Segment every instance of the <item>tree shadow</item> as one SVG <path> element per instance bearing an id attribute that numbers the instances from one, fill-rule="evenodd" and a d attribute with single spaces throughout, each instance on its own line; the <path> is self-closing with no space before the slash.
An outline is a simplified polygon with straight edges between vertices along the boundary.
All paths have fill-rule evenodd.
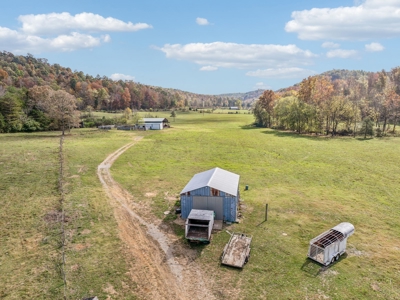
<path id="1" fill-rule="evenodd" d="M 290 131 L 285 131 L 270 129 L 271 130 L 267 130 L 260 132 L 267 135 L 273 135 L 277 137 L 282 137 L 296 139 L 303 139 L 317 141 L 324 141 L 324 142 L 332 140 L 332 136 L 320 135 L 300 134 Z M 348 140 L 346 139 L 339 139 L 342 140 Z"/>
<path id="2" fill-rule="evenodd" d="M 259 132 L 268 135 L 273 135 L 277 137 L 280 137 L 296 139 L 304 139 L 316 141 L 324 141 L 339 140 L 344 142 L 348 142 L 354 139 L 354 137 L 352 136 L 341 136 L 337 135 L 335 136 L 319 134 L 308 134 L 304 133 L 300 134 L 296 132 L 291 131 L 287 131 L 275 129 L 267 129 Z M 258 127 L 252 124 L 248 125 L 239 126 L 244 130 L 261 129 L 263 129 L 262 127 Z M 360 138 L 355 138 L 358 139 Z"/>
<path id="3" fill-rule="evenodd" d="M 15 135 L 11 134 L 7 134 L 6 139 L 7 137 L 7 141 L 30 140 L 41 139 L 59 139 L 61 135 L 61 134 L 48 135 L 40 134 L 21 134 L 19 133 Z"/>
<path id="4" fill-rule="evenodd" d="M 244 125 L 239 127 L 242 129 L 247 130 L 256 129 L 260 129 L 260 127 L 258 127 L 252 124 L 248 124 L 250 125 Z"/>

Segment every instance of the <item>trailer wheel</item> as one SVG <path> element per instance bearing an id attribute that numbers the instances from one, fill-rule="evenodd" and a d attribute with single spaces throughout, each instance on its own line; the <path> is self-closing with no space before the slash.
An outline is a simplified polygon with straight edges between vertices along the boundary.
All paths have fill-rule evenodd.
<path id="1" fill-rule="evenodd" d="M 340 254 L 337 254 L 335 258 L 336 261 L 338 261 L 340 257 Z"/>
<path id="2" fill-rule="evenodd" d="M 333 264 L 335 262 L 335 258 L 334 256 L 331 260 L 331 264 Z"/>

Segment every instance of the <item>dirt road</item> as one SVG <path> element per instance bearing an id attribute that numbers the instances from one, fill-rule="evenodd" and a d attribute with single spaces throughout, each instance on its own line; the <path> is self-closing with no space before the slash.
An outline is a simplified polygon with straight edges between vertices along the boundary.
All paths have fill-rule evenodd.
<path id="1" fill-rule="evenodd" d="M 122 147 L 107 157 L 98 167 L 98 176 L 111 202 L 118 225 L 120 237 L 126 246 L 128 259 L 130 263 L 130 275 L 137 284 L 136 291 L 139 297 L 143 299 L 215 299 L 211 289 L 213 282 L 210 278 L 206 278 L 203 271 L 197 264 L 195 260 L 197 253 L 186 247 L 177 239 L 175 235 L 167 230 L 160 220 L 141 215 L 140 208 L 131 194 L 114 181 L 110 173 L 110 168 L 115 160 L 125 151 L 139 141 L 143 137 L 136 137 L 134 141 Z"/>

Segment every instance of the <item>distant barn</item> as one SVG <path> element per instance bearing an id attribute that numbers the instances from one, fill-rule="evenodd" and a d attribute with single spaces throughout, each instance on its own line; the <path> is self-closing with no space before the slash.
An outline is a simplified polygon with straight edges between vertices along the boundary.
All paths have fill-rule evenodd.
<path id="1" fill-rule="evenodd" d="M 143 120 L 144 124 L 141 124 L 141 126 L 145 126 L 146 130 L 160 130 L 166 127 L 169 127 L 169 123 L 167 119 L 165 118 L 143 118 Z"/>
<path id="2" fill-rule="evenodd" d="M 180 193 L 181 207 L 181 217 L 186 220 L 192 209 L 211 210 L 215 212 L 215 220 L 222 220 L 228 222 L 235 222 L 237 218 L 237 214 L 239 198 L 239 182 L 240 176 L 217 167 L 207 171 L 196 174 L 192 178 Z"/>

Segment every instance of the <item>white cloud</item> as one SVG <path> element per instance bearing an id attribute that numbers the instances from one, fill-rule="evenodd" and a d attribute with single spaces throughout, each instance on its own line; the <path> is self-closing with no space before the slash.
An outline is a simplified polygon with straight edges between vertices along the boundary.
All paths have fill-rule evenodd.
<path id="1" fill-rule="evenodd" d="M 324 42 L 321 46 L 324 48 L 339 48 L 340 46 L 340 44 L 331 42 Z"/>
<path id="2" fill-rule="evenodd" d="M 134 24 L 130 22 L 125 22 L 111 17 L 105 18 L 97 14 L 89 13 L 84 12 L 73 16 L 66 12 L 61 13 L 55 13 L 32 15 L 22 15 L 17 18 L 22 24 L 22 31 L 28 34 L 42 35 L 45 34 L 60 34 L 79 30 L 93 32 L 98 32 L 105 31 L 109 32 L 122 31 L 137 31 L 143 29 L 152 28 L 151 24 L 141 23 Z"/>
<path id="3" fill-rule="evenodd" d="M 311 70 L 299 68 L 297 67 L 293 67 L 289 68 L 280 68 L 272 69 L 274 68 L 264 69 L 259 69 L 255 71 L 250 71 L 245 74 L 249 76 L 264 78 L 274 78 L 278 79 L 297 78 L 304 78 L 308 76 L 316 74 L 316 72 Z"/>
<path id="4" fill-rule="evenodd" d="M 274 45 L 252 44 L 242 44 L 217 42 L 211 43 L 193 43 L 184 45 L 178 44 L 167 44 L 159 49 L 165 53 L 167 58 L 190 61 L 200 65 L 227 68 L 237 68 L 241 69 L 259 67 L 268 67 L 281 68 L 296 65 L 308 65 L 316 55 L 308 50 L 303 50 L 294 45 Z"/>
<path id="5" fill-rule="evenodd" d="M 22 23 L 22 29 L 14 30 L 0 26 L 0 49 L 23 54 L 28 52 L 33 53 L 37 53 L 59 51 L 74 51 L 80 49 L 84 49 L 97 47 L 104 43 L 110 42 L 111 38 L 109 34 L 94 36 L 92 32 L 113 31 L 135 31 L 146 28 L 151 28 L 151 25 L 143 23 L 133 24 L 130 22 L 126 23 L 117 19 L 111 18 L 105 18 L 99 15 L 88 13 L 83 13 L 72 16 L 68 13 L 49 13 L 51 14 L 33 15 L 25 15 L 19 16 L 18 20 Z"/>
<path id="6" fill-rule="evenodd" d="M 125 80 L 132 81 L 136 78 L 133 76 L 117 73 L 115 73 L 110 76 L 110 78 L 113 80 L 117 80 L 115 81 L 121 80 Z"/>
<path id="7" fill-rule="evenodd" d="M 100 37 L 95 37 L 90 35 L 73 32 L 68 35 L 62 35 L 52 38 L 43 38 L 39 36 L 25 34 L 17 31 L 2 27 L 0 27 L 0 49 L 6 49 L 13 52 L 25 54 L 26 52 L 35 53 L 50 51 L 72 51 L 80 49 L 91 48 L 101 45 L 102 43 L 110 41 L 110 37 L 107 35 Z"/>
<path id="8" fill-rule="evenodd" d="M 197 19 L 196 17 L 196 22 L 198 25 L 202 25 L 202 26 L 206 25 L 210 25 L 209 21 L 207 19 L 198 17 Z"/>
<path id="9" fill-rule="evenodd" d="M 348 50 L 340 49 L 336 49 L 334 50 L 328 51 L 326 55 L 329 58 L 337 58 L 335 57 L 342 58 L 354 58 L 358 56 L 358 52 L 355 50 Z"/>
<path id="10" fill-rule="evenodd" d="M 400 37 L 400 0 L 367 0 L 361 4 L 356 6 L 332 8 L 314 8 L 310 10 L 294 11 L 291 16 L 293 19 L 286 24 L 285 29 L 288 32 L 296 32 L 299 38 L 305 40 L 333 39 L 340 40 L 363 40 L 375 38 L 379 38 Z"/>
<path id="11" fill-rule="evenodd" d="M 257 82 L 254 88 L 257 89 L 262 89 L 266 90 L 267 89 L 271 89 L 271 87 L 262 82 Z"/>
<path id="12" fill-rule="evenodd" d="M 218 69 L 217 67 L 213 66 L 204 66 L 200 68 L 200 71 L 214 71 Z"/>
<path id="13" fill-rule="evenodd" d="M 374 43 L 366 44 L 365 47 L 366 51 L 371 52 L 376 52 L 383 51 L 385 48 L 379 43 L 378 43 L 372 42 Z"/>

